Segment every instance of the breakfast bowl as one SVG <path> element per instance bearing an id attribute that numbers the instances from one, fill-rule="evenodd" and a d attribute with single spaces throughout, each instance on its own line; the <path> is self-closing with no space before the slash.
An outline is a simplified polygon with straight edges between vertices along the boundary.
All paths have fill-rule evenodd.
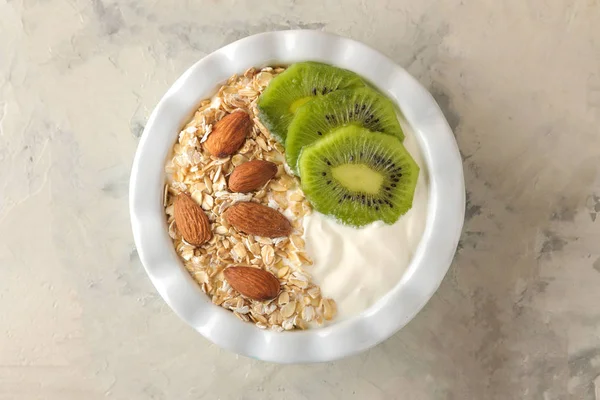
<path id="1" fill-rule="evenodd" d="M 149 277 L 161 296 L 179 317 L 215 344 L 245 356 L 277 363 L 299 363 L 331 361 L 366 350 L 388 338 L 408 323 L 434 294 L 447 271 L 455 253 L 464 220 L 465 194 L 461 157 L 452 132 L 442 112 L 431 95 L 403 69 L 381 54 L 365 45 L 349 39 L 317 31 L 300 30 L 263 33 L 245 38 L 225 46 L 203 58 L 187 70 L 165 94 L 150 116 L 140 141 L 133 164 L 130 183 L 130 210 L 133 233 L 139 255 Z M 409 126 L 423 158 L 421 173 L 428 183 L 428 195 L 422 233 L 414 252 L 401 276 L 386 293 L 359 313 L 311 329 L 287 331 L 265 329 L 237 318 L 232 312 L 214 304 L 184 266 L 174 247 L 165 211 L 164 193 L 166 180 L 165 164 L 182 129 L 203 100 L 211 98 L 231 76 L 243 74 L 250 68 L 260 69 L 269 66 L 284 66 L 306 61 L 324 63 L 356 73 L 391 100 L 400 111 L 404 126 Z M 394 236 L 387 239 L 392 247 Z"/>

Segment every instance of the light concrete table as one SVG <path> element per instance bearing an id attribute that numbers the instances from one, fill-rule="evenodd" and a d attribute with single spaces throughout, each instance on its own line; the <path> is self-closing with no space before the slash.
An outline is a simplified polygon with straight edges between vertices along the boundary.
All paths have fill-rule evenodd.
<path id="1" fill-rule="evenodd" d="M 600 60 L 600 3 L 596 0 L 460 0 L 232 1 L 0 0 L 0 399 L 515 399 L 600 399 Z M 309 28 L 339 33 L 363 41 L 387 54 L 431 89 L 454 128 L 464 159 L 468 194 L 467 219 L 459 252 L 438 293 L 406 328 L 370 352 L 334 363 L 310 366 L 277 366 L 247 359 L 216 348 L 177 318 L 157 294 L 142 269 L 131 236 L 127 203 L 128 176 L 135 148 L 146 119 L 163 92 L 187 66 L 218 47 L 254 32 L 292 28 Z"/>

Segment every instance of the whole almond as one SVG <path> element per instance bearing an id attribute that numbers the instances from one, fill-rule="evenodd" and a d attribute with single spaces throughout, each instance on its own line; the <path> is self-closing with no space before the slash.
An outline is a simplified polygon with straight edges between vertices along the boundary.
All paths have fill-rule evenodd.
<path id="1" fill-rule="evenodd" d="M 212 238 L 212 234 L 208 218 L 201 207 L 186 193 L 180 193 L 176 198 L 174 204 L 174 214 L 176 225 L 184 240 L 193 245 L 199 246 L 208 241 Z"/>
<path id="2" fill-rule="evenodd" d="M 227 268 L 223 272 L 225 278 L 231 287 L 244 296 L 252 299 L 261 301 L 274 299 L 279 294 L 280 288 L 279 280 L 272 274 L 267 271 L 257 268 L 242 266 L 232 266 Z"/>
<path id="3" fill-rule="evenodd" d="M 234 192 L 247 193 L 259 189 L 277 174 L 277 165 L 272 162 L 261 160 L 253 160 L 244 163 L 235 168 L 229 179 L 229 189 Z"/>
<path id="4" fill-rule="evenodd" d="M 273 238 L 287 236 L 292 232 L 292 226 L 288 219 L 282 214 L 273 208 L 253 202 L 240 202 L 231 206 L 225 211 L 224 216 L 228 223 L 244 233 L 254 235 Z"/>
<path id="5" fill-rule="evenodd" d="M 204 143 L 204 148 L 213 156 L 221 158 L 227 157 L 237 151 L 244 143 L 252 128 L 252 122 L 248 114 L 242 111 L 237 111 L 227 115 L 214 124 L 212 131 Z"/>

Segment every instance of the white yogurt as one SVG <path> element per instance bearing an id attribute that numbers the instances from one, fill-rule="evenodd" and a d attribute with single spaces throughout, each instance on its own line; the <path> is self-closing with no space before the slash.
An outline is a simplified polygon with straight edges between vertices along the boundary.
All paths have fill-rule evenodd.
<path id="1" fill-rule="evenodd" d="M 316 284 L 320 285 L 323 295 L 334 299 L 338 306 L 338 320 L 361 313 L 382 297 L 399 282 L 410 262 L 425 229 L 428 201 L 428 183 L 426 167 L 415 136 L 408 124 L 403 123 L 402 127 L 406 136 L 404 145 L 421 169 L 416 188 L 412 208 L 393 225 L 377 222 L 359 229 L 342 225 L 331 218 L 317 212 L 304 217 L 306 250 L 314 262 L 314 266 L 306 269 L 311 273 Z"/>

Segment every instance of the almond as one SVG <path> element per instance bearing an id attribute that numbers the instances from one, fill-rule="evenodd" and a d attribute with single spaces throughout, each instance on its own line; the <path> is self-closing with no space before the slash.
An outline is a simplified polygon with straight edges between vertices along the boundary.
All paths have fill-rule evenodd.
<path id="1" fill-rule="evenodd" d="M 292 226 L 288 219 L 282 214 L 273 208 L 252 202 L 240 202 L 233 205 L 227 209 L 224 215 L 228 223 L 244 233 L 254 235 L 271 238 L 287 236 L 292 232 Z"/>
<path id="2" fill-rule="evenodd" d="M 229 179 L 229 189 L 234 192 L 246 193 L 256 190 L 260 188 L 276 175 L 277 171 L 277 165 L 272 162 L 261 160 L 253 160 L 244 163 L 235 168 Z"/>
<path id="3" fill-rule="evenodd" d="M 237 111 L 223 117 L 221 120 L 214 124 L 212 131 L 204 144 L 204 148 L 213 156 L 221 158 L 227 157 L 237 151 L 244 143 L 248 134 L 250 133 L 252 126 L 252 122 L 248 114 L 242 111 Z"/>
<path id="4" fill-rule="evenodd" d="M 242 295 L 249 298 L 262 301 L 266 300 L 270 300 L 274 298 L 279 294 L 280 288 L 279 280 L 272 274 L 267 271 L 257 268 L 242 266 L 233 266 L 226 268 L 223 272 L 225 278 L 232 287 Z"/>
<path id="5" fill-rule="evenodd" d="M 184 240 L 193 245 L 199 246 L 208 241 L 212 238 L 212 234 L 209 221 L 207 216 L 199 205 L 186 193 L 180 193 L 175 200 L 174 205 L 174 214 L 176 225 Z"/>

